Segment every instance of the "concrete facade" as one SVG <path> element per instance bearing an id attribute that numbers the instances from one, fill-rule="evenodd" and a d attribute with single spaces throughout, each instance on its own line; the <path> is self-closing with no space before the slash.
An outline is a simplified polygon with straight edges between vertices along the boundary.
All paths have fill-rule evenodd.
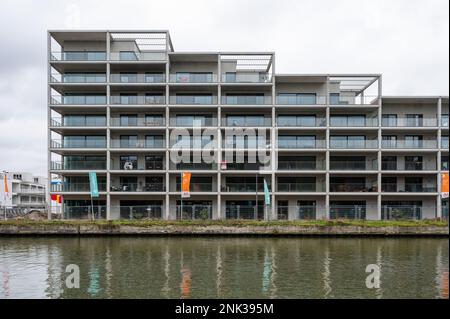
<path id="1" fill-rule="evenodd" d="M 1 172 L 0 175 L 1 182 L 0 189 L 0 207 L 5 207 L 9 209 L 46 209 L 46 193 L 47 177 L 37 176 L 27 172 Z M 9 192 L 5 193 L 4 179 L 5 173 Z"/>
<path id="2" fill-rule="evenodd" d="M 99 218 L 156 218 L 173 219 L 188 218 L 309 219 L 347 218 L 378 219 L 424 219 L 448 216 L 448 201 L 441 200 L 440 190 L 441 174 L 448 170 L 448 97 L 387 97 L 382 95 L 382 74 L 276 74 L 275 69 L 275 54 L 271 52 L 175 52 L 168 31 L 48 31 L 48 107 L 49 181 L 59 179 L 64 183 L 52 186 L 51 193 L 63 195 L 65 218 L 89 218 L 91 210 Z M 181 139 L 173 137 L 177 129 L 184 129 L 193 134 L 200 122 L 200 132 L 214 132 L 214 139 L 198 138 L 200 145 L 208 143 L 213 146 L 213 163 L 174 163 L 170 158 Z M 269 164 L 245 162 L 236 164 L 231 159 L 242 153 L 246 159 L 254 149 L 264 153 L 270 160 Z M 88 171 L 97 171 L 101 196 L 90 202 Z M 181 199 L 180 176 L 184 170 L 192 173 L 190 198 Z M 261 133 L 258 138 L 238 139 L 226 134 L 237 130 Z M 264 205 L 263 179 L 269 186 L 271 204 Z M 196 148 L 196 138 L 189 140 L 191 156 L 203 150 Z"/>

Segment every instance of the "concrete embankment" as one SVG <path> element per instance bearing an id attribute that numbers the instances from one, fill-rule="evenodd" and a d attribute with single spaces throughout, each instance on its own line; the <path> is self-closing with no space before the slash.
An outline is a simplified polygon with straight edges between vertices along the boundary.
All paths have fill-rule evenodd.
<path id="1" fill-rule="evenodd" d="M 317 226 L 313 225 L 299 226 L 288 225 L 260 226 L 248 225 L 240 226 L 218 225 L 153 225 L 155 226 L 137 225 L 97 224 L 66 224 L 62 223 L 54 224 L 27 224 L 21 225 L 4 223 L 0 223 L 0 235 L 8 236 L 13 235 L 23 236 L 34 235 L 86 236 L 121 235 L 164 236 L 175 236 L 179 235 L 194 236 L 362 236 L 434 236 L 449 237 L 449 228 L 444 226 L 409 226 L 407 227 L 395 226 L 369 227 L 365 226 Z"/>

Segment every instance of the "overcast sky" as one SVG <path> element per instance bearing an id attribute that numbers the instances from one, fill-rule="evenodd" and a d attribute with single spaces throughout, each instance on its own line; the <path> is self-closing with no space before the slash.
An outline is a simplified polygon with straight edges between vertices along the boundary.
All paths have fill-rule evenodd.
<path id="1" fill-rule="evenodd" d="M 66 0 L 0 0 L 0 170 L 22 170 L 45 175 L 47 169 L 46 120 L 47 111 L 46 98 L 46 30 L 71 28 L 86 29 L 169 29 L 176 51 L 276 51 L 276 73 L 382 73 L 384 95 L 448 95 L 449 83 L 449 0 L 221 0 Z"/>

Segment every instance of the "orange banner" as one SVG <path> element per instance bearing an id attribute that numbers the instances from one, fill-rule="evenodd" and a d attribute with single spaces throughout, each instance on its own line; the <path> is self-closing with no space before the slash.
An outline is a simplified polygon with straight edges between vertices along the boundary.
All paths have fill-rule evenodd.
<path id="1" fill-rule="evenodd" d="M 442 198 L 448 198 L 449 196 L 449 173 L 443 173 L 442 176 L 441 188 L 441 192 Z"/>
<path id="2" fill-rule="evenodd" d="M 191 175 L 193 175 L 189 172 L 183 172 L 182 175 L 182 197 L 185 198 L 189 198 L 190 196 L 190 183 Z"/>
<path id="3" fill-rule="evenodd" d="M 4 190 L 5 194 L 8 194 L 9 192 L 8 184 L 7 180 L 7 176 L 5 172 L 4 175 Z"/>

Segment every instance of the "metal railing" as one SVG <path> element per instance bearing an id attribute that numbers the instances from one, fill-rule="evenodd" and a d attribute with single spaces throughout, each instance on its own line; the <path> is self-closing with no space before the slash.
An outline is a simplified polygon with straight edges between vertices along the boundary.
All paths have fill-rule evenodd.
<path id="1" fill-rule="evenodd" d="M 191 182 L 190 185 L 190 192 L 214 192 L 215 190 L 214 184 L 212 183 L 203 183 Z M 171 184 L 171 191 L 174 192 L 181 192 L 181 183 Z"/>
<path id="2" fill-rule="evenodd" d="M 374 160 L 370 162 L 362 161 L 330 161 L 330 170 L 377 170 L 377 162 L 378 161 Z"/>
<path id="3" fill-rule="evenodd" d="M 91 119 L 89 118 L 83 118 L 82 120 L 78 119 L 72 119 L 69 117 L 63 118 L 59 118 L 53 117 L 55 118 L 51 118 L 50 126 L 55 127 L 99 127 L 106 126 L 106 117 L 100 117 Z"/>
<path id="4" fill-rule="evenodd" d="M 377 127 L 378 125 L 378 119 L 376 118 L 366 118 L 362 121 L 349 121 L 351 120 L 343 121 L 338 121 L 331 117 L 330 120 L 330 127 Z"/>
<path id="5" fill-rule="evenodd" d="M 76 148 L 106 148 L 106 140 L 104 139 L 92 140 L 84 140 L 76 141 L 66 140 L 54 139 L 52 140 L 51 141 L 51 148 L 63 148 L 67 149 Z"/>
<path id="6" fill-rule="evenodd" d="M 373 184 L 367 183 L 366 184 L 360 183 L 330 183 L 330 192 L 377 192 L 377 186 Z"/>
<path id="7" fill-rule="evenodd" d="M 123 118 L 111 117 L 110 120 L 110 125 L 114 127 L 160 127 L 165 126 L 165 118 L 154 118 L 150 119 L 144 118 Z"/>
<path id="8" fill-rule="evenodd" d="M 90 219 L 88 220 L 95 219 L 106 219 L 106 206 L 102 205 L 86 206 L 70 206 L 64 205 L 62 208 L 62 213 L 65 219 Z"/>
<path id="9" fill-rule="evenodd" d="M 378 148 L 378 140 L 362 140 L 358 141 L 338 140 L 330 140 L 330 148 L 333 149 L 374 149 Z"/>
<path id="10" fill-rule="evenodd" d="M 227 162 L 226 165 L 226 169 L 221 169 L 224 170 L 228 170 L 226 171 L 235 170 L 245 170 L 260 171 L 262 168 L 262 164 L 260 163 L 231 163 Z"/>
<path id="11" fill-rule="evenodd" d="M 173 95 L 169 97 L 169 104 L 174 105 L 216 105 L 218 100 L 217 96 L 207 95 Z"/>
<path id="12" fill-rule="evenodd" d="M 276 98 L 276 104 L 279 105 L 326 105 L 327 103 L 327 96 L 325 95 L 297 95 L 287 96 L 277 95 Z"/>
<path id="13" fill-rule="evenodd" d="M 340 96 L 330 95 L 330 96 L 318 94 L 314 95 L 315 94 L 300 94 L 296 95 L 294 94 L 292 95 L 278 95 L 276 100 L 276 104 L 281 105 L 324 105 L 328 104 L 334 106 L 359 105 L 377 105 L 379 101 L 380 97 L 378 96 L 363 96 L 339 95 Z"/>
<path id="14" fill-rule="evenodd" d="M 302 119 L 301 117 L 297 117 L 293 116 L 292 119 L 283 118 L 282 122 L 279 116 L 277 119 L 277 127 L 322 127 L 326 126 L 326 119 L 324 118 L 317 118 L 309 120 L 307 119 Z"/>
<path id="15" fill-rule="evenodd" d="M 182 73 L 178 74 L 170 74 L 169 78 L 171 83 L 214 83 L 218 81 L 217 79 L 217 75 L 216 74 L 208 73 Z"/>
<path id="16" fill-rule="evenodd" d="M 123 61 L 127 62 L 138 61 L 148 61 L 163 62 L 167 60 L 167 53 L 165 52 L 146 52 L 128 51 L 124 51 L 122 52 L 111 52 L 110 55 L 110 60 L 113 61 Z"/>
<path id="17" fill-rule="evenodd" d="M 296 183 L 277 183 L 277 191 L 280 192 L 324 192 L 325 190 L 325 185 L 322 183 L 308 183 L 298 182 Z"/>
<path id="18" fill-rule="evenodd" d="M 124 148 L 122 149 L 131 148 L 140 148 L 159 149 L 167 147 L 164 140 L 155 141 L 137 140 L 129 140 L 111 139 L 111 148 Z"/>
<path id="19" fill-rule="evenodd" d="M 222 191 L 225 192 L 256 192 L 256 187 L 255 182 L 250 182 L 246 183 L 244 182 L 242 183 L 225 183 L 224 187 L 223 185 L 222 187 Z M 262 182 L 258 182 L 258 192 L 262 192 L 264 191 L 263 187 Z M 268 185 L 270 191 L 271 187 L 272 186 Z"/>
<path id="20" fill-rule="evenodd" d="M 120 215 L 120 219 L 125 220 L 141 220 L 162 219 L 164 215 L 164 206 L 160 205 L 143 205 L 141 206 L 123 206 L 111 207 L 111 210 L 119 210 Z"/>
<path id="21" fill-rule="evenodd" d="M 44 195 L 45 193 L 45 189 L 32 189 L 20 188 L 17 192 L 17 193 L 28 194 Z"/>
<path id="22" fill-rule="evenodd" d="M 222 118 L 222 126 L 227 127 L 239 127 L 237 128 L 244 127 L 271 127 L 272 125 L 272 119 L 267 117 L 262 118 L 256 118 L 249 120 L 245 118 L 245 116 L 242 117 L 244 118 Z"/>
<path id="23" fill-rule="evenodd" d="M 223 140 L 222 143 L 222 148 L 228 150 L 235 149 L 239 150 L 250 149 L 269 150 L 271 147 L 269 141 L 264 140 L 252 141 L 244 140 L 243 135 L 241 141 Z"/>
<path id="24" fill-rule="evenodd" d="M 423 211 L 422 207 L 418 206 L 400 206 L 386 205 L 382 205 L 382 214 L 381 218 L 384 220 L 421 220 Z M 434 211 L 436 211 L 435 209 L 434 207 Z"/>
<path id="25" fill-rule="evenodd" d="M 112 185 L 110 191 L 113 192 L 165 192 L 165 184 L 163 183 L 151 183 L 147 184 L 129 183 L 123 183 L 125 184 L 120 184 Z"/>
<path id="26" fill-rule="evenodd" d="M 53 51 L 55 52 L 51 52 L 50 57 L 51 61 L 106 61 L 106 52 L 104 51 L 75 51 L 69 52 Z"/>
<path id="27" fill-rule="evenodd" d="M 129 161 L 121 162 L 117 161 L 112 164 L 111 167 L 112 170 L 136 171 L 139 170 L 164 170 L 164 162 L 162 161 L 153 161 L 145 162 L 144 165 L 140 164 L 135 161 Z"/>
<path id="28" fill-rule="evenodd" d="M 200 117 L 196 119 L 187 119 L 179 117 L 174 117 L 170 118 L 170 126 L 175 127 L 187 127 L 185 128 L 201 126 L 202 127 L 213 127 L 217 126 L 217 118 L 207 117 L 202 117 L 198 116 Z"/>
<path id="29" fill-rule="evenodd" d="M 432 193 L 437 192 L 437 187 L 435 186 L 424 186 L 420 184 L 411 184 L 401 185 L 393 183 L 382 183 L 382 192 L 393 192 L 408 193 L 412 192 L 417 193 Z"/>
<path id="30" fill-rule="evenodd" d="M 113 83 L 165 83 L 165 74 L 111 74 L 110 77 L 110 81 Z"/>
<path id="31" fill-rule="evenodd" d="M 235 73 L 222 73 L 222 82 L 227 83 L 270 83 L 271 81 L 271 74 L 267 73 L 251 72 L 237 72 Z"/>
<path id="32" fill-rule="evenodd" d="M 90 192 L 90 183 L 88 182 L 82 183 L 78 183 L 64 182 L 60 184 L 52 184 L 50 188 L 51 192 Z M 106 191 L 106 183 L 98 183 L 98 189 L 101 193 Z"/>
<path id="33" fill-rule="evenodd" d="M 179 220 L 203 220 L 212 219 L 212 215 L 213 209 L 212 205 L 204 205 L 198 204 L 200 205 L 177 205 L 174 207 L 176 212 L 176 219 Z"/>
<path id="34" fill-rule="evenodd" d="M 324 170 L 325 168 L 325 162 L 323 161 L 278 161 L 278 169 L 281 170 Z"/>
<path id="35" fill-rule="evenodd" d="M 56 95 L 52 95 L 50 101 L 51 105 L 105 105 L 107 101 L 106 96 L 107 95 L 74 95 L 66 96 Z"/>
<path id="36" fill-rule="evenodd" d="M 217 164 L 215 163 L 176 163 L 178 164 L 173 163 L 172 165 L 171 163 L 171 169 L 178 170 L 213 170 L 217 169 Z"/>
<path id="37" fill-rule="evenodd" d="M 158 105 L 165 104 L 166 99 L 164 95 L 131 95 L 127 96 L 123 95 L 112 95 L 110 98 L 111 104 L 116 105 Z"/>
<path id="38" fill-rule="evenodd" d="M 239 219 L 256 220 L 263 220 L 264 218 L 264 207 L 259 205 L 257 209 L 253 206 L 244 206 L 240 205 L 232 206 L 226 205 L 225 214 L 225 218 L 228 219 L 241 220 Z"/>
<path id="39" fill-rule="evenodd" d="M 368 207 L 360 205 L 331 205 L 329 211 L 330 219 L 346 219 L 361 220 L 365 220 L 366 218 L 366 212 Z"/>
<path id="40" fill-rule="evenodd" d="M 391 118 L 385 118 L 387 119 L 382 119 L 382 126 L 385 127 L 434 127 L 438 126 L 438 122 L 437 118 L 425 118 L 419 119 L 399 118 L 394 119 L 396 118 L 389 119 Z"/>
<path id="41" fill-rule="evenodd" d="M 221 104 L 224 105 L 268 105 L 272 104 L 272 97 L 270 96 L 258 95 L 255 96 L 251 95 L 227 95 L 221 97 Z"/>
<path id="42" fill-rule="evenodd" d="M 314 140 L 310 141 L 298 140 L 297 141 L 291 140 L 284 140 L 279 138 L 278 141 L 278 148 L 281 149 L 319 149 L 326 148 L 326 141 L 324 140 Z"/>
<path id="43" fill-rule="evenodd" d="M 389 140 L 382 140 L 381 147 L 385 149 L 433 149 L 437 148 L 437 142 L 438 141 L 434 140 L 410 141 L 404 140 L 391 141 Z"/>
<path id="44" fill-rule="evenodd" d="M 51 170 L 106 170 L 106 161 L 70 161 L 66 162 L 60 161 L 52 161 L 51 164 Z"/>
<path id="45" fill-rule="evenodd" d="M 68 74 L 52 73 L 50 76 L 50 82 L 53 83 L 106 83 L 106 74 L 94 73 L 88 73 L 82 74 L 84 73 L 74 74 Z"/>
<path id="46" fill-rule="evenodd" d="M 402 163 L 395 161 L 383 161 L 382 164 L 382 170 L 410 171 L 417 171 L 436 170 L 436 163 L 427 162 L 409 163 Z"/>

